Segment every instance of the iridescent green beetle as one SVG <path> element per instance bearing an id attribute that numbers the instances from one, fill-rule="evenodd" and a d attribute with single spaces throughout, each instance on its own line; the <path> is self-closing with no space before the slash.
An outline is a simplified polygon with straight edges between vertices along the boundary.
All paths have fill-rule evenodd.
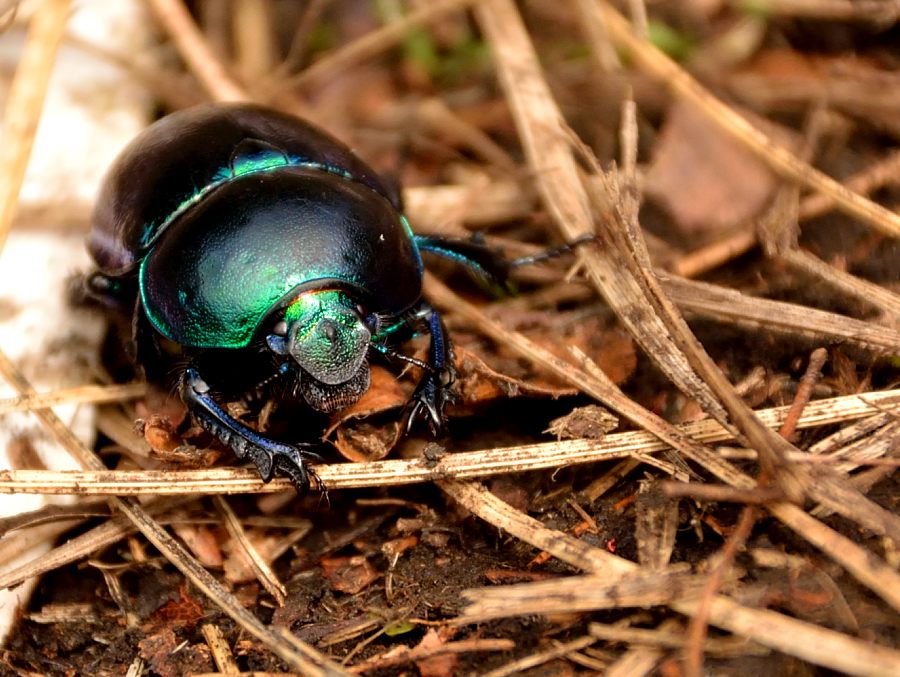
<path id="1" fill-rule="evenodd" d="M 436 435 L 445 427 L 444 406 L 453 399 L 452 349 L 439 315 L 421 297 L 423 269 L 420 250 L 452 258 L 503 287 L 509 267 L 501 257 L 477 242 L 415 236 L 402 214 L 398 197 L 348 148 L 320 130 L 292 116 L 250 105 L 208 105 L 169 115 L 145 130 L 125 149 L 109 171 L 95 211 L 88 247 L 98 269 L 87 277 L 90 292 L 132 317 L 134 358 L 151 380 L 163 382 L 176 370 L 178 390 L 195 419 L 242 458 L 251 459 L 266 482 L 278 471 L 290 477 L 300 491 L 310 485 L 306 461 L 316 458 L 307 442 L 279 441 L 260 434 L 229 415 L 219 402 L 280 383 L 280 397 L 301 398 L 313 409 L 329 413 L 355 402 L 370 386 L 369 358 L 373 352 L 420 365 L 424 374 L 410 401 L 408 424 L 424 417 Z M 427 364 L 401 354 L 395 347 L 417 331 L 431 334 Z"/>

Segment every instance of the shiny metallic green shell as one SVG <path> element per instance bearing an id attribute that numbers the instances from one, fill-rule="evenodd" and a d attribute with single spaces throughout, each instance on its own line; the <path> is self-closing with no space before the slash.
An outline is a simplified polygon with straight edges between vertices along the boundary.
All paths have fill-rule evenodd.
<path id="1" fill-rule="evenodd" d="M 249 343 L 263 319 L 302 291 L 336 288 L 345 290 L 369 311 L 395 315 L 411 307 L 421 295 L 421 274 L 417 250 L 404 222 L 389 202 L 362 185 L 325 172 L 301 168 L 286 168 L 277 172 L 245 177 L 219 187 L 173 223 L 150 251 L 140 267 L 140 289 L 146 314 L 156 328 L 164 335 L 184 345 L 199 347 L 242 347 Z"/>
<path id="2" fill-rule="evenodd" d="M 126 149 L 111 170 L 98 203 L 89 248 L 102 273 L 114 279 L 139 276 L 139 293 L 146 317 L 162 335 L 182 345 L 203 348 L 239 348 L 249 345 L 268 316 L 303 291 L 332 288 L 343 289 L 370 312 L 399 315 L 420 299 L 422 274 L 421 258 L 408 225 L 397 209 L 397 202 L 370 168 L 339 142 L 296 118 L 252 106 L 206 106 L 172 115 L 151 126 Z"/>

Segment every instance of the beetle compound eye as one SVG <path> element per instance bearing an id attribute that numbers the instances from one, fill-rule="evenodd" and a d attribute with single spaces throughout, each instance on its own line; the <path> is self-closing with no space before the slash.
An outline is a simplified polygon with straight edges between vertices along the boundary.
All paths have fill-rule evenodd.
<path id="1" fill-rule="evenodd" d="M 272 333 L 277 336 L 283 337 L 287 335 L 288 329 L 288 324 L 283 320 L 275 324 L 272 330 Z"/>
<path id="2" fill-rule="evenodd" d="M 380 323 L 378 315 L 369 311 L 363 304 L 356 304 L 356 311 L 358 314 L 361 321 L 373 336 L 378 333 L 380 327 Z"/>

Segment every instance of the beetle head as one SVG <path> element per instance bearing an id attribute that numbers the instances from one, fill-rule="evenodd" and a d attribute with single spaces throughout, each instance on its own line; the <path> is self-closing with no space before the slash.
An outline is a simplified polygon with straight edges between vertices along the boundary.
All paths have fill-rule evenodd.
<path id="1" fill-rule="evenodd" d="M 370 375 L 366 360 L 371 334 L 354 302 L 344 292 L 333 290 L 302 292 L 284 311 L 283 319 L 277 323 L 272 334 L 267 337 L 267 345 L 276 354 L 290 357 L 299 368 L 298 389 L 310 406 L 328 413 L 353 403 L 368 389 Z"/>

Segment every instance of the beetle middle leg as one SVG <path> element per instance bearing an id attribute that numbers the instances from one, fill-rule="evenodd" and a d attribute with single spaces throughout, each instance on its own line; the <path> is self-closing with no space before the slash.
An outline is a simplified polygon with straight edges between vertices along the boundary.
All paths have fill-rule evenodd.
<path id="1" fill-rule="evenodd" d="M 512 293 L 514 290 L 510 279 L 511 263 L 499 250 L 485 244 L 481 238 L 474 236 L 470 239 L 465 239 L 436 236 L 415 235 L 414 239 L 418 247 L 422 250 L 450 260 L 462 266 L 472 274 L 480 284 L 490 291 L 502 294 Z"/>
<path id="2" fill-rule="evenodd" d="M 310 488 L 310 479 L 316 477 L 307 466 L 308 461 L 322 461 L 318 455 L 307 450 L 305 444 L 291 445 L 273 440 L 260 434 L 233 418 L 213 399 L 209 387 L 195 367 L 188 367 L 183 374 L 179 387 L 182 398 L 191 413 L 202 427 L 234 451 L 238 458 L 252 460 L 264 482 L 269 482 L 278 470 L 290 479 L 299 493 L 304 493 Z"/>

